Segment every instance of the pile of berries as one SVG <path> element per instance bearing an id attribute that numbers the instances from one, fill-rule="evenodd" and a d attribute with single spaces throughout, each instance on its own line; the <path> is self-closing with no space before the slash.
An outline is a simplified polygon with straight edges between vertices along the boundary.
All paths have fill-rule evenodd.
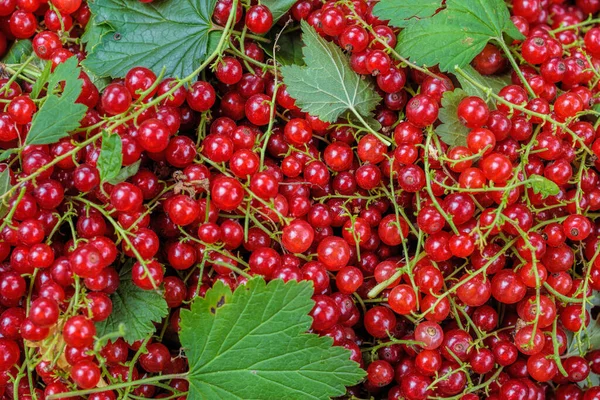
<path id="1" fill-rule="evenodd" d="M 511 75 L 505 86 L 488 99 L 470 95 L 459 102 L 456 116 L 468 132 L 463 145 L 448 145 L 435 132 L 444 94 L 459 86 L 454 76 L 414 65 L 395 51 L 398 30 L 373 15 L 373 0 L 298 0 L 277 24 L 266 5 L 217 0 L 212 20 L 223 27 L 235 11 L 235 29 L 219 59 L 194 82 L 161 78 L 143 65 L 100 87 L 85 71 L 79 103 L 88 107 L 80 128 L 53 144 L 22 146 L 40 102 L 30 95 L 35 81 L 20 78 L 23 71 L 6 64 L 0 84 L 0 148 L 15 152 L 0 165 L 0 172 L 9 169 L 13 187 L 3 199 L 5 216 L 0 227 L 0 399 L 40 399 L 78 389 L 91 389 L 132 381 L 131 398 L 174 398 L 172 393 L 187 392 L 188 381 L 176 378 L 160 386 L 133 382 L 157 374 L 183 373 L 188 368 L 177 339 L 180 309 L 220 280 L 234 289 L 256 274 L 271 280 L 310 280 L 314 286 L 313 332 L 330 337 L 367 371 L 364 382 L 347 390 L 351 399 L 587 400 L 599 400 L 600 354 L 596 321 L 600 272 L 600 121 L 595 110 L 600 102 L 600 26 L 587 16 L 600 12 L 599 0 L 512 0 L 512 20 L 526 38 L 510 48 L 520 65 L 516 71 L 504 51 L 490 42 L 471 64 L 482 77 Z M 283 28 L 291 29 L 303 19 L 347 54 L 353 71 L 373 81 L 382 100 L 374 113 L 380 127 L 376 135 L 347 120 L 328 124 L 298 108 L 277 71 L 277 62 L 261 48 L 264 33 Z M 0 55 L 16 40 L 31 40 L 35 57 L 57 66 L 74 56 L 84 61 L 87 47 L 80 40 L 92 14 L 82 0 L 0 0 Z M 108 319 L 114 309 L 111 297 L 119 288 L 121 268 L 130 261 L 132 282 L 143 290 L 161 290 L 171 311 L 148 340 L 127 344 L 121 337 L 95 347 L 96 323 Z M 116 185 L 101 181 L 98 165 L 103 130 L 120 135 L 124 168 L 141 162 L 138 172 Z M 84 398 L 106 400 L 119 398 L 116 390 L 98 390 Z M 559 189 L 551 196 L 535 188 L 534 180 Z"/>

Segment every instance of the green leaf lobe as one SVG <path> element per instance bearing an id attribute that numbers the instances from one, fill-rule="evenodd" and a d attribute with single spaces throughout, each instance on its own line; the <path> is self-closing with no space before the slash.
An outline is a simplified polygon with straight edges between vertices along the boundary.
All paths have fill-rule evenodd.
<path id="1" fill-rule="evenodd" d="M 235 400 L 246 399 L 322 399 L 342 395 L 345 391 L 345 386 L 357 383 L 364 374 L 356 363 L 350 360 L 348 351 L 340 347 L 332 347 L 331 339 L 305 333 L 311 325 L 311 319 L 308 314 L 314 304 L 311 299 L 312 289 L 309 283 L 302 282 L 274 280 L 267 285 L 263 279 L 256 278 L 239 287 L 234 293 L 219 281 L 203 298 L 196 298 L 190 310 L 182 310 L 180 340 L 185 349 L 190 367 L 189 380 L 190 384 L 189 397 L 196 399 L 202 398 Z"/>

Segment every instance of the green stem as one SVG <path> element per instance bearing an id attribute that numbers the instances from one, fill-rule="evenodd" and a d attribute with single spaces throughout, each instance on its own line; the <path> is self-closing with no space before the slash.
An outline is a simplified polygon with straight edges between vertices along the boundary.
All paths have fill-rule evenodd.
<path id="1" fill-rule="evenodd" d="M 507 45 L 502 38 L 494 40 L 498 43 L 505 53 L 505 54 L 512 66 L 515 72 L 518 76 L 522 82 L 528 93 L 530 97 L 534 98 L 537 97 L 535 93 L 524 76 L 519 66 L 514 58 L 511 53 L 510 49 Z"/>
<path id="2" fill-rule="evenodd" d="M 168 375 L 159 375 L 137 380 L 119 383 L 85 390 L 79 390 L 51 395 L 46 398 L 48 400 L 61 399 L 87 395 L 112 390 L 116 390 L 134 386 L 143 385 L 167 380 L 178 379 L 187 379 L 187 374 L 170 374 Z"/>
<path id="3" fill-rule="evenodd" d="M 391 146 L 391 142 L 389 138 L 384 136 L 377 132 L 372 128 L 371 128 L 361 115 L 353 108 L 351 108 L 352 113 L 354 114 L 359 121 L 363 124 L 367 131 L 371 133 L 375 136 L 387 146 Z"/>
<path id="4" fill-rule="evenodd" d="M 386 342 L 384 342 L 378 345 L 361 349 L 361 352 L 365 352 L 376 351 L 381 348 L 388 347 L 395 344 L 412 345 L 417 345 L 422 346 L 424 343 L 420 341 L 412 340 L 405 340 L 393 339 Z"/>
<path id="5" fill-rule="evenodd" d="M 465 394 L 472 393 L 479 391 L 479 390 L 487 388 L 491 383 L 496 381 L 503 369 L 504 368 L 500 367 L 495 372 L 488 380 L 478 385 L 470 387 L 460 394 L 452 397 L 434 397 L 431 399 L 440 400 L 457 400 L 462 398 Z"/>
<path id="6" fill-rule="evenodd" d="M 544 122 L 549 123 L 564 130 L 569 133 L 573 140 L 577 142 L 585 152 L 586 151 L 589 155 L 594 156 L 594 154 L 591 150 L 585 143 L 582 138 L 577 135 L 568 125 L 568 121 L 563 123 L 556 120 L 546 114 L 543 114 L 529 110 L 524 106 L 511 103 L 500 96 L 492 92 L 491 88 L 485 86 L 475 80 L 460 68 L 456 66 L 455 71 L 462 76 L 474 86 L 480 89 L 490 97 L 494 98 L 498 102 L 503 104 L 512 109 L 517 110 L 527 115 L 539 118 Z"/>
<path id="7" fill-rule="evenodd" d="M 589 25 L 594 25 L 592 24 L 600 23 L 600 18 L 588 18 L 588 19 L 582 22 L 576 24 L 570 25 L 562 26 L 553 30 L 550 30 L 548 33 L 552 35 L 559 33 L 563 31 L 570 30 Z"/>
<path id="8" fill-rule="evenodd" d="M 146 274 L 152 285 L 156 289 L 158 289 L 158 286 L 152 275 L 149 271 L 147 267 L 147 260 L 144 259 L 128 237 L 130 233 L 124 230 L 122 226 L 109 215 L 104 208 L 88 200 L 81 197 L 78 197 L 75 199 L 95 209 L 101 213 L 111 224 L 121 239 L 123 240 L 134 255 L 137 260 L 142 266 L 144 269 L 144 273 Z"/>

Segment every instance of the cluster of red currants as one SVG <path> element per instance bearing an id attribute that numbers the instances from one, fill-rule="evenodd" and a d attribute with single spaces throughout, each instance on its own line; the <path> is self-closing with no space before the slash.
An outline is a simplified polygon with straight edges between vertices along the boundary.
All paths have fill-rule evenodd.
<path id="1" fill-rule="evenodd" d="M 138 66 L 100 91 L 85 72 L 78 102 L 88 108 L 79 130 L 54 144 L 23 146 L 0 170 L 9 169 L 14 186 L 0 230 L 0 391 L 5 398 L 36 398 L 137 380 L 154 374 L 180 373 L 188 369 L 177 340 L 179 310 L 220 280 L 234 289 L 252 277 L 311 281 L 314 288 L 313 331 L 350 350 L 350 357 L 367 370 L 365 382 L 348 389 L 348 396 L 416 400 L 431 398 L 510 400 L 600 400 L 600 386 L 589 386 L 589 377 L 600 373 L 600 350 L 590 348 L 588 332 L 595 327 L 595 310 L 589 304 L 600 288 L 600 162 L 600 130 L 593 112 L 600 90 L 600 30 L 585 18 L 600 11 L 599 0 L 513 0 L 512 20 L 527 39 L 512 46 L 522 65 L 514 71 L 502 50 L 490 43 L 471 63 L 482 76 L 510 73 L 512 81 L 489 99 L 468 95 L 457 104 L 457 119 L 469 130 L 463 145 L 447 145 L 434 133 L 444 94 L 453 91 L 457 81 L 435 69 L 412 68 L 393 51 L 398 31 L 371 13 L 375 2 L 298 0 L 288 13 L 294 21 L 304 20 L 347 53 L 352 71 L 374 81 L 382 100 L 374 115 L 381 127 L 378 137 L 349 120 L 331 124 L 299 110 L 258 40 L 235 37 L 212 71 L 188 86 L 171 77 L 160 81 L 151 70 Z M 73 56 L 83 61 L 87 54 L 79 39 L 90 18 L 89 7 L 80 1 L 0 0 L 0 55 L 14 39 L 31 39 L 35 55 L 55 67 Z M 105 321 L 113 311 L 111 296 L 119 289 L 119 274 L 126 259 L 132 259 L 131 281 L 142 290 L 161 289 L 171 312 L 151 340 L 129 344 L 119 338 L 95 347 L 96 322 Z M 27 135 L 39 102 L 31 98 L 32 82 L 4 77 L 0 82 L 0 147 L 17 149 Z M 103 129 L 120 136 L 123 166 L 142 165 L 134 175 L 116 185 L 101 181 L 98 165 Z M 237 3 L 235 27 L 259 36 L 277 27 L 268 6 Z M 132 395 L 149 398 L 173 398 L 170 390 L 185 392 L 189 382 L 177 378 L 162 386 L 133 383 Z M 218 0 L 212 19 L 224 27 L 234 8 L 231 0 Z M 558 193 L 548 197 L 534 188 L 534 178 L 558 187 Z M 116 400 L 115 389 L 89 394 L 91 400 Z"/>

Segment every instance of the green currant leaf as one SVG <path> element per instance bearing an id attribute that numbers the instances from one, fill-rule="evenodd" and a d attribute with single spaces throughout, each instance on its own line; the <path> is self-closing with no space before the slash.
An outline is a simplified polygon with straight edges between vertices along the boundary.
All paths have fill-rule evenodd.
<path id="1" fill-rule="evenodd" d="M 139 160 L 134 163 L 128 166 L 122 168 L 115 177 L 107 180 L 107 182 L 113 185 L 120 183 L 125 181 L 134 175 L 138 172 L 140 166 L 141 160 Z"/>
<path id="2" fill-rule="evenodd" d="M 560 189 L 557 184 L 541 175 L 534 174 L 534 175 L 529 176 L 525 182 L 526 186 L 532 189 L 534 193 L 540 194 L 545 198 L 550 196 L 554 196 L 560 193 Z"/>
<path id="3" fill-rule="evenodd" d="M 112 30 L 109 24 L 103 23 L 97 23 L 94 15 L 89 21 L 81 37 L 81 42 L 86 44 L 86 49 L 88 53 L 92 51 L 94 47 L 101 43 L 102 38 L 107 34 L 109 34 Z"/>
<path id="4" fill-rule="evenodd" d="M 568 347 L 567 354 L 572 355 L 585 355 L 590 350 L 600 349 L 600 318 L 597 317 L 596 319 L 592 319 L 588 325 L 582 328 L 582 330 L 577 332 L 566 331 Z M 595 302 L 596 304 L 598 295 L 591 295 L 585 305 L 586 311 L 591 314 L 592 308 L 596 307 Z"/>
<path id="5" fill-rule="evenodd" d="M 590 328 L 587 331 L 587 336 L 589 340 L 590 348 L 591 349 L 600 349 L 600 325 L 597 320 L 593 322 L 595 323 L 590 324 Z"/>
<path id="6" fill-rule="evenodd" d="M 458 118 L 457 111 L 459 103 L 466 97 L 468 97 L 466 92 L 460 89 L 456 89 L 452 91 L 445 92 L 442 98 L 442 107 L 440 108 L 438 118 L 442 123 L 438 126 L 435 129 L 436 134 L 446 143 L 451 146 L 462 146 L 466 145 L 466 138 L 470 130 L 462 124 Z"/>
<path id="7" fill-rule="evenodd" d="M 510 74 L 500 75 L 492 75 L 486 76 L 482 75 L 471 66 L 467 65 L 461 70 L 465 73 L 472 79 L 482 85 L 491 89 L 493 93 L 498 94 L 499 91 L 506 86 L 511 84 L 511 79 Z M 496 109 L 496 103 L 494 99 L 489 96 L 477 86 L 473 85 L 470 81 L 460 74 L 456 74 L 456 77 L 464 91 L 470 96 L 476 96 L 485 99 L 490 109 Z"/>
<path id="8" fill-rule="evenodd" d="M 2 196 L 9 192 L 12 188 L 10 174 L 10 169 L 6 168 L 0 175 L 0 196 Z M 2 203 L 0 205 L 0 217 L 4 217 L 9 211 L 9 207 Z"/>
<path id="9" fill-rule="evenodd" d="M 0 196 L 2 196 L 8 192 L 11 188 L 12 187 L 11 185 L 10 172 L 9 168 L 7 168 L 1 173 L 0 174 Z"/>
<path id="10" fill-rule="evenodd" d="M 261 45 L 265 51 L 270 57 L 274 58 L 282 65 L 304 65 L 304 62 L 302 54 L 302 42 L 299 36 L 295 32 L 291 32 L 282 34 L 277 39 L 277 33 L 272 33 L 275 31 L 272 31 L 266 36 L 271 39 L 271 43 L 261 43 Z M 275 53 L 273 53 L 274 44 L 276 39 L 277 41 L 275 49 Z"/>
<path id="11" fill-rule="evenodd" d="M 422 19 L 408 25 L 398 36 L 397 51 L 417 64 L 431 66 L 438 64 L 442 71 L 453 71 L 456 66 L 463 67 L 469 64 L 477 54 L 481 52 L 490 39 L 502 43 L 504 33 L 516 40 L 524 38 L 510 19 L 508 8 L 503 0 L 447 0 L 445 9 L 430 18 Z"/>
<path id="12" fill-rule="evenodd" d="M 441 0 L 413 0 L 409 1 L 403 0 L 380 0 L 373 8 L 373 14 L 383 20 L 389 20 L 391 25 L 398 27 L 404 27 L 413 22 L 419 19 L 432 16 L 441 6 Z"/>
<path id="13" fill-rule="evenodd" d="M 98 77 L 121 77 L 134 67 L 142 66 L 151 69 L 158 75 L 165 66 L 167 76 L 183 78 L 192 73 L 206 57 L 209 44 L 209 33 L 213 27 L 211 17 L 217 0 L 184 0 L 177 2 L 176 6 L 167 1 L 159 1 L 148 3 L 126 0 L 98 0 L 88 3 L 97 24 L 110 26 L 112 31 L 101 36 L 99 43 L 93 47 L 83 65 Z"/>
<path id="14" fill-rule="evenodd" d="M 3 161 L 8 159 L 12 155 L 17 153 L 19 149 L 17 148 L 11 148 L 5 150 L 0 153 L 0 161 Z"/>
<path id="15" fill-rule="evenodd" d="M 52 63 L 47 61 L 44 66 L 42 73 L 38 79 L 37 78 L 34 84 L 33 83 L 32 90 L 30 96 L 33 99 L 37 99 L 46 83 L 47 83 L 51 73 Z"/>
<path id="16" fill-rule="evenodd" d="M 297 0 L 262 0 L 259 2 L 263 5 L 268 7 L 272 14 L 274 23 L 282 17 L 295 4 Z"/>
<path id="17" fill-rule="evenodd" d="M 600 375 L 597 374 L 593 372 L 590 372 L 590 373 L 586 379 L 577 383 L 580 388 L 585 389 L 591 388 L 596 386 L 600 386 Z"/>
<path id="18" fill-rule="evenodd" d="M 20 63 L 23 58 L 31 55 L 33 51 L 32 42 L 26 38 L 22 40 L 16 40 L 2 60 L 2 63 L 7 64 L 16 64 Z"/>
<path id="19" fill-rule="evenodd" d="M 341 347 L 333 346 L 330 338 L 304 333 L 310 328 L 311 318 L 308 314 L 314 304 L 311 298 L 313 291 L 310 284 L 305 282 L 274 280 L 266 284 L 262 278 L 253 278 L 233 292 L 219 281 L 204 297 L 195 299 L 190 310 L 181 309 L 180 339 L 187 356 L 190 370 L 187 378 L 190 384 L 188 397 L 194 399 L 218 399 L 227 400 L 256 399 L 324 399 L 345 394 L 345 386 L 357 384 L 364 375 L 358 364 L 349 359 L 349 352 Z"/>
<path id="20" fill-rule="evenodd" d="M 48 77 L 48 95 L 45 101 L 38 111 L 34 116 L 30 130 L 25 140 L 25 145 L 42 144 L 49 144 L 54 143 L 64 137 L 68 136 L 69 132 L 77 128 L 87 109 L 85 105 L 75 103 L 79 96 L 82 90 L 83 81 L 78 78 L 80 74 L 80 69 L 77 64 L 78 62 L 76 57 L 71 57 L 63 63 L 59 64 L 53 73 Z M 53 92 L 64 80 L 64 88 L 60 96 Z"/>
<path id="21" fill-rule="evenodd" d="M 117 134 L 109 134 L 108 132 L 104 131 L 102 135 L 102 144 L 100 153 L 97 162 L 97 167 L 99 171 L 101 181 L 103 182 L 111 180 L 117 177 L 120 172 L 122 164 L 122 142 L 120 136 Z"/>
<path id="22" fill-rule="evenodd" d="M 366 124 L 369 127 L 375 131 L 379 131 L 383 128 L 382 127 L 381 123 L 373 117 L 369 116 L 370 117 L 364 117 L 363 119 Z M 357 117 L 349 113 L 346 115 L 346 119 L 353 124 L 357 126 L 364 126 L 365 124 L 364 124 L 356 118 Z"/>
<path id="23" fill-rule="evenodd" d="M 347 58 L 338 46 L 323 39 L 306 21 L 301 21 L 304 46 L 303 51 L 306 67 L 294 65 L 281 67 L 281 72 L 289 94 L 296 100 L 296 104 L 304 111 L 319 118 L 323 121 L 333 123 L 344 113 L 349 111 L 368 118 L 381 99 L 368 81 L 363 79 L 351 69 Z"/>
<path id="24" fill-rule="evenodd" d="M 84 68 L 84 70 L 88 75 L 88 76 L 100 92 L 102 92 L 112 81 L 112 79 L 107 77 L 99 77 Z"/>
<path id="25" fill-rule="evenodd" d="M 163 295 L 159 290 L 144 290 L 135 285 L 132 280 L 131 267 L 131 263 L 120 270 L 120 282 L 117 291 L 111 295 L 113 310 L 109 317 L 106 320 L 96 323 L 97 336 L 100 337 L 111 333 L 120 332 L 119 326 L 123 324 L 125 328 L 124 340 L 129 343 L 146 338 L 149 335 L 155 331 L 154 322 L 159 322 L 168 315 L 168 307 Z"/>

